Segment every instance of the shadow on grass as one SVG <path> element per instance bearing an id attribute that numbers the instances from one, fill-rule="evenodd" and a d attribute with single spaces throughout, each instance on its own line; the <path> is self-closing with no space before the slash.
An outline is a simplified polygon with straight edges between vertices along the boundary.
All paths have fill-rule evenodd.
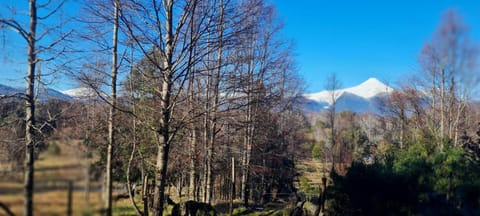
<path id="1" fill-rule="evenodd" d="M 241 202 L 234 202 L 233 207 L 233 211 L 232 215 L 243 216 L 247 215 L 254 216 L 280 215 L 288 215 L 289 211 L 284 204 L 280 203 L 267 203 L 266 205 L 260 206 L 251 206 L 248 208 L 244 207 Z M 228 203 L 219 203 L 214 206 L 214 207 L 220 215 L 230 215 L 230 203 L 226 202 Z"/>

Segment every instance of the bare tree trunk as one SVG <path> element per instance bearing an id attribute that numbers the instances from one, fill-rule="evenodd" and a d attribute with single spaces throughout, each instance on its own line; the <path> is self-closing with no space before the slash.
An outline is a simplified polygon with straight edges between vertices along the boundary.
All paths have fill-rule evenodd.
<path id="1" fill-rule="evenodd" d="M 406 119 L 405 110 L 402 108 L 401 107 L 400 114 L 401 127 L 400 134 L 400 149 L 403 149 L 404 147 L 405 138 L 406 122 L 407 121 Z"/>
<path id="2" fill-rule="evenodd" d="M 210 160 L 209 161 L 210 156 L 209 139 L 208 141 L 210 131 L 209 130 L 209 120 L 210 110 L 209 112 L 210 106 L 210 93 L 211 77 L 208 73 L 206 82 L 205 93 L 204 117 L 203 122 L 203 133 L 204 155 L 204 160 L 202 188 L 202 200 L 203 202 L 207 202 L 207 193 L 208 189 L 207 185 L 209 184 L 208 177 L 209 170 L 210 168 L 209 164 Z"/>
<path id="3" fill-rule="evenodd" d="M 114 2 L 113 29 L 112 48 L 111 89 L 111 96 L 109 116 L 108 124 L 108 145 L 107 152 L 106 175 L 106 184 L 107 194 L 105 206 L 106 210 L 106 216 L 112 216 L 112 162 L 113 150 L 115 143 L 115 133 L 114 129 L 116 112 L 116 91 L 118 67 L 117 56 L 118 33 L 119 21 L 118 23 L 119 15 L 119 10 L 120 4 L 119 0 L 115 0 Z"/>
<path id="4" fill-rule="evenodd" d="M 231 159 L 231 187 L 230 202 L 229 211 L 230 215 L 233 215 L 233 201 L 235 198 L 235 160 L 233 156 Z"/>
<path id="5" fill-rule="evenodd" d="M 36 0 L 29 0 L 30 18 L 30 25 L 29 34 L 27 35 L 28 49 L 28 61 L 26 95 L 26 114 L 25 118 L 26 124 L 26 134 L 25 138 L 26 146 L 25 171 L 24 182 L 24 215 L 29 216 L 33 215 L 33 203 L 34 181 L 34 151 L 36 142 L 35 131 L 34 127 L 36 122 L 35 115 L 35 99 L 34 95 L 35 75 L 35 70 L 37 61 L 36 52 L 36 38 L 37 16 L 37 11 Z"/>
<path id="6" fill-rule="evenodd" d="M 443 68 L 441 72 L 440 94 L 440 149 L 443 149 L 443 145 L 445 132 L 445 69 Z"/>
<path id="7" fill-rule="evenodd" d="M 196 184 L 196 175 L 197 177 L 196 170 L 196 145 L 197 147 L 196 141 L 196 139 L 197 141 L 195 124 L 192 121 L 191 125 L 190 144 L 190 152 L 189 158 L 190 156 L 190 161 L 189 183 L 189 187 L 188 198 L 192 200 L 192 199 L 195 200 L 195 193 L 197 185 Z"/>
<path id="8" fill-rule="evenodd" d="M 168 136 L 168 132 L 164 132 L 164 134 L 159 137 L 159 143 L 163 143 L 158 146 L 157 157 L 156 171 L 155 184 L 154 196 L 153 211 L 153 215 L 158 216 L 162 216 L 163 212 L 165 197 L 164 198 L 165 191 L 166 179 L 166 175 L 168 160 L 169 147 L 170 147 L 168 143 L 164 141 L 166 133 Z"/>
<path id="9" fill-rule="evenodd" d="M 207 202 L 207 198 L 208 190 L 209 190 L 208 185 L 210 184 L 209 180 L 210 164 L 209 165 L 210 161 L 211 154 L 209 144 L 209 133 L 211 133 L 209 126 L 210 104 L 210 99 L 211 79 L 210 72 L 209 70 L 207 76 L 207 80 L 205 90 L 205 95 L 204 116 L 203 132 L 204 154 L 204 162 L 203 185 L 203 192 L 202 201 L 206 203 Z"/>
<path id="10" fill-rule="evenodd" d="M 128 162 L 126 175 L 127 181 L 127 191 L 129 195 L 131 203 L 138 215 L 144 215 L 144 214 L 137 205 L 134 198 L 135 194 L 136 191 L 133 191 L 131 186 L 130 177 L 130 172 L 132 164 L 135 154 L 137 150 L 137 132 L 136 109 L 136 103 L 135 98 L 133 81 L 135 78 L 134 79 L 133 67 L 134 66 L 130 65 L 130 76 L 129 83 L 130 93 L 131 93 L 130 97 L 132 101 L 132 128 L 133 132 L 132 136 L 132 150 Z M 133 62 L 133 46 L 131 50 L 130 62 L 134 63 Z M 142 182 L 145 174 L 142 165 Z"/>
<path id="11" fill-rule="evenodd" d="M 165 52 L 164 67 L 165 69 L 162 84 L 161 100 L 160 107 L 162 115 L 159 121 L 160 129 L 159 127 L 158 145 L 155 182 L 154 203 L 153 215 L 158 216 L 162 216 L 164 207 L 166 178 L 168 159 L 170 144 L 170 118 L 172 106 L 170 102 L 173 83 L 173 54 L 174 50 L 173 43 L 173 0 L 164 1 L 165 15 Z"/>
<path id="12" fill-rule="evenodd" d="M 454 135 L 454 146 L 457 146 L 458 144 L 458 135 L 460 128 L 460 121 L 463 115 L 464 118 L 466 106 L 466 99 L 462 99 L 459 103 L 458 107 L 457 108 L 456 116 L 454 124 L 454 130 L 455 128 Z"/>
<path id="13" fill-rule="evenodd" d="M 90 150 L 87 150 L 87 155 L 85 169 L 85 178 L 84 195 L 84 200 L 86 204 L 89 204 L 90 192 L 90 158 L 88 155 Z M 87 149 L 89 148 L 88 146 Z"/>
<path id="14" fill-rule="evenodd" d="M 194 96 L 194 83 L 195 85 L 194 78 L 195 80 L 194 72 L 190 71 L 189 83 L 188 92 L 189 96 L 188 97 L 188 103 L 190 115 L 190 119 L 189 128 L 190 132 L 189 161 L 189 184 L 188 199 L 192 200 L 196 200 L 196 195 L 195 197 L 197 186 L 196 181 L 197 177 L 197 173 L 196 171 L 197 167 L 196 163 L 197 159 L 197 151 L 196 153 L 197 145 L 197 134 L 195 122 L 193 119 L 195 117 Z M 191 50 L 190 59 L 191 60 L 193 54 L 193 50 Z"/>
<path id="15" fill-rule="evenodd" d="M 136 123 L 135 118 L 134 116 L 133 123 L 133 141 L 131 154 L 129 159 L 128 162 L 126 174 L 127 182 L 126 187 L 127 185 L 127 192 L 128 192 L 131 203 L 133 206 L 138 215 L 143 215 L 136 203 L 134 198 L 135 194 L 135 190 L 134 192 L 131 186 L 132 186 L 130 179 L 130 173 L 132 162 L 134 158 L 135 153 L 137 150 L 136 145 L 137 147 L 136 132 Z M 133 111 L 134 113 L 136 112 L 134 111 Z"/>
<path id="16" fill-rule="evenodd" d="M 245 126 L 244 141 L 244 148 L 242 158 L 242 169 L 243 167 L 241 186 L 242 197 L 244 204 L 244 206 L 248 206 L 248 201 L 250 194 L 250 187 L 249 183 L 250 177 L 250 160 L 252 151 L 252 147 L 254 126 L 253 111 L 254 113 L 254 100 L 255 96 L 254 93 L 255 77 L 254 70 L 255 53 L 254 49 L 255 37 L 254 33 L 252 33 L 249 38 L 247 51 L 250 58 L 247 63 L 247 79 L 246 100 L 247 108 L 245 116 L 245 120 L 246 124 Z"/>
<path id="17" fill-rule="evenodd" d="M 456 146 L 456 139 L 454 139 L 454 131 L 457 131 L 456 122 L 456 116 L 454 120 L 454 113 L 460 108 L 455 109 L 455 108 L 457 100 L 456 91 L 456 87 L 455 74 L 451 74 L 450 81 L 449 97 L 448 110 L 449 110 L 448 115 L 448 135 L 449 139 L 454 141 L 452 145 Z M 458 105 L 459 108 L 461 106 L 461 98 Z M 455 73 L 455 72 L 456 71 L 452 72 Z"/>
<path id="18" fill-rule="evenodd" d="M 196 160 L 197 137 L 195 122 L 194 123 L 192 119 L 190 125 L 190 127 L 191 132 L 190 133 L 190 142 L 189 159 L 190 165 L 189 163 L 190 168 L 189 177 L 189 185 L 188 198 L 192 200 L 196 200 L 195 192 L 197 187 L 196 180 L 197 176 L 196 169 L 197 169 Z M 193 84 L 194 84 L 193 80 L 193 76 L 191 76 L 190 81 L 190 87 L 189 106 L 190 112 L 193 112 L 194 108 L 193 103 Z M 194 112 L 190 115 L 194 116 Z"/>
<path id="19" fill-rule="evenodd" d="M 337 149 L 336 136 L 336 104 L 338 96 L 339 96 L 337 90 L 338 90 L 340 85 L 339 81 L 336 76 L 336 74 L 331 74 L 327 79 L 327 88 L 330 92 L 330 97 L 331 103 L 328 112 L 328 120 L 330 124 L 331 127 L 330 136 L 332 160 L 332 164 L 331 171 L 335 171 L 336 147 Z"/>
<path id="20" fill-rule="evenodd" d="M 142 194 L 143 208 L 143 216 L 148 216 L 149 214 L 149 204 L 148 200 L 149 194 L 148 194 L 149 189 L 148 184 L 148 177 L 147 175 L 143 175 L 142 182 L 143 180 L 142 189 Z"/>
<path id="21" fill-rule="evenodd" d="M 218 38 L 219 38 L 218 45 L 217 61 L 216 68 L 216 72 L 213 81 L 213 94 L 212 103 L 210 123 L 209 138 L 209 148 L 210 148 L 208 157 L 207 182 L 207 198 L 206 202 L 211 205 L 213 193 L 214 180 L 212 171 L 212 167 L 214 154 L 214 148 L 216 141 L 217 127 L 217 123 L 218 119 L 217 115 L 219 103 L 219 92 L 220 78 L 222 65 L 223 45 L 223 23 L 224 9 L 223 0 L 220 0 L 220 12 Z"/>
<path id="22" fill-rule="evenodd" d="M 247 98 L 248 104 L 246 118 L 247 126 L 246 124 L 244 139 L 244 150 L 242 158 L 242 163 L 243 169 L 241 186 L 242 196 L 243 201 L 245 206 L 248 206 L 248 201 L 250 193 L 249 192 L 249 179 L 250 163 L 250 159 L 252 148 L 252 129 L 253 125 L 252 116 L 252 111 L 253 107 L 251 99 L 251 94 L 250 90 L 247 90 Z M 251 84 L 247 84 L 250 86 Z M 247 87 L 250 88 L 252 87 Z"/>
<path id="23" fill-rule="evenodd" d="M 189 128 L 190 132 L 189 161 L 189 178 L 188 195 L 188 199 L 193 200 L 197 200 L 195 194 L 197 186 L 196 181 L 197 171 L 197 167 L 196 163 L 197 159 L 197 134 L 195 121 L 192 120 L 196 117 L 194 102 L 195 96 L 194 98 L 195 92 L 194 88 L 195 82 L 195 72 L 196 68 L 194 63 L 193 65 L 193 58 L 195 58 L 196 52 L 196 46 L 190 46 L 189 49 L 188 65 L 192 66 L 187 68 L 189 76 L 188 95 L 188 108 L 190 113 Z M 195 0 L 192 12 L 192 19 L 190 23 L 190 44 L 194 44 L 195 36 L 195 22 L 196 10 L 195 12 L 197 2 Z"/>

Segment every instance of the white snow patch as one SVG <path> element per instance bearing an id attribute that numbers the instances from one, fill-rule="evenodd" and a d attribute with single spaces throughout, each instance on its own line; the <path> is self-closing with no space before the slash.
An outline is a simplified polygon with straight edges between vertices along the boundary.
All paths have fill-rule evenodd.
<path id="1" fill-rule="evenodd" d="M 80 87 L 80 88 L 73 89 L 62 91 L 62 93 L 70 96 L 76 98 L 93 98 L 97 97 L 97 93 L 93 89 L 84 87 Z"/>
<path id="2" fill-rule="evenodd" d="M 393 91 L 393 89 L 375 78 L 370 78 L 359 85 L 352 87 L 343 89 L 335 90 L 335 99 L 337 99 L 346 92 L 353 94 L 366 99 L 369 99 L 381 94 L 388 94 Z M 318 102 L 325 102 L 331 105 L 333 101 L 332 98 L 332 91 L 325 90 L 317 93 L 305 94 L 304 93 L 304 97 L 310 100 Z"/>

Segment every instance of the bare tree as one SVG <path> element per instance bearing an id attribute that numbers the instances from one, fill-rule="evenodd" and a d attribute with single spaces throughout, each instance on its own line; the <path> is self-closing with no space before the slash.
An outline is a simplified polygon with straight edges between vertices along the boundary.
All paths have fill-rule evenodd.
<path id="1" fill-rule="evenodd" d="M 112 160 L 113 150 L 115 143 L 115 128 L 114 130 L 116 112 L 117 100 L 117 86 L 118 64 L 118 55 L 117 51 L 118 47 L 118 38 L 119 20 L 120 0 L 114 0 L 113 5 L 114 9 L 113 18 L 112 51 L 111 78 L 111 87 L 110 106 L 108 124 L 108 144 L 107 151 L 106 174 L 106 178 L 107 198 L 105 206 L 107 216 L 112 216 Z"/>
<path id="2" fill-rule="evenodd" d="M 35 81 L 35 72 L 37 61 L 38 61 L 36 53 L 36 43 L 37 39 L 36 35 L 37 25 L 37 4 L 35 0 L 31 0 L 29 3 L 29 11 L 30 21 L 28 30 L 21 27 L 19 23 L 14 20 L 0 19 L 0 23 L 11 28 L 19 33 L 26 41 L 28 45 L 28 52 L 27 83 L 25 95 L 26 114 L 25 118 L 26 124 L 26 128 L 25 143 L 26 147 L 25 168 L 24 191 L 24 215 L 33 215 L 33 200 L 34 168 L 34 148 L 36 143 L 35 136 L 36 132 L 34 127 L 35 123 L 35 99 L 34 95 Z"/>
<path id="3" fill-rule="evenodd" d="M 330 130 L 329 137 L 329 149 L 324 149 L 323 158 L 324 156 L 323 169 L 323 178 L 324 186 L 319 195 L 320 199 L 318 201 L 318 205 L 315 211 L 314 215 L 319 215 L 323 209 L 324 203 L 324 199 L 326 192 L 326 178 L 325 173 L 326 175 L 325 167 L 327 163 L 327 152 L 330 152 L 331 160 L 331 168 L 330 172 L 335 172 L 335 168 L 337 156 L 337 150 L 340 155 L 339 149 L 339 145 L 337 143 L 337 134 L 336 117 L 337 113 L 336 106 L 337 101 L 341 93 L 339 90 L 341 86 L 340 82 L 337 77 L 335 72 L 327 77 L 325 87 L 329 94 L 329 105 L 327 111 L 327 117 L 328 125 Z"/>
<path id="4" fill-rule="evenodd" d="M 340 97 L 341 92 L 337 91 L 339 90 L 341 86 L 340 82 L 337 77 L 336 74 L 332 74 L 327 78 L 326 83 L 326 89 L 329 93 L 329 104 L 327 112 L 328 119 L 328 123 L 330 128 L 330 134 L 329 138 L 331 151 L 331 156 L 332 164 L 331 171 L 335 171 L 335 169 L 336 151 L 338 147 L 336 141 L 337 128 L 336 127 L 336 116 L 337 114 L 336 105 L 339 95 Z"/>
<path id="5" fill-rule="evenodd" d="M 187 69 L 198 61 L 196 56 L 192 61 L 187 61 L 192 46 L 196 45 L 199 38 L 202 34 L 198 34 L 193 40 L 187 40 L 185 34 L 190 28 L 189 22 L 193 22 L 192 14 L 195 10 L 198 1 L 159 1 L 153 0 L 140 2 L 132 0 L 128 1 L 129 9 L 124 11 L 122 16 L 130 36 L 148 63 L 153 66 L 153 73 L 147 74 L 142 72 L 142 75 L 152 80 L 150 88 L 154 97 L 159 103 L 157 108 L 152 110 L 153 121 L 143 121 L 149 125 L 156 138 L 157 150 L 155 174 L 155 186 L 153 210 L 153 215 L 162 215 L 163 211 L 165 187 L 167 179 L 167 167 L 169 160 L 170 149 L 173 139 L 182 123 L 176 122 L 174 112 L 176 106 L 179 101 L 179 96 L 190 71 Z M 201 15 L 197 18 L 195 31 L 200 32 L 204 31 L 206 21 Z"/>
<path id="6" fill-rule="evenodd" d="M 476 71 L 476 60 L 478 56 L 478 49 L 476 45 L 471 42 L 469 38 L 468 27 L 464 24 L 460 15 L 455 10 L 450 10 L 445 13 L 441 24 L 433 36 L 431 41 L 425 45 L 421 53 L 420 60 L 424 77 L 422 85 L 429 90 L 430 104 L 431 110 L 429 116 L 432 131 L 437 137 L 440 149 L 442 149 L 445 142 L 452 142 L 455 146 L 458 141 L 458 135 L 461 125 L 460 121 L 466 110 L 467 102 L 479 81 L 479 77 Z"/>
<path id="7" fill-rule="evenodd" d="M 223 153 L 242 154 L 243 194 L 249 194 L 250 187 L 246 187 L 253 178 L 258 179 L 258 173 L 252 173 L 250 164 L 253 158 L 256 164 L 261 157 L 252 157 L 252 152 L 262 151 L 254 149 L 255 138 L 267 144 L 267 137 L 279 136 L 272 132 L 277 119 L 268 113 L 269 118 L 265 119 L 261 116 L 274 106 L 279 93 L 279 76 L 286 68 L 288 55 L 282 51 L 285 43 L 275 38 L 281 26 L 274 23 L 273 10 L 261 1 L 244 2 L 237 4 L 243 6 L 241 11 L 232 10 L 237 5 L 230 2 L 214 1 L 207 2 L 187 1 L 174 2 L 166 1 L 161 2 L 155 1 L 146 2 L 128 1 L 122 8 L 122 19 L 141 59 L 136 61 L 135 80 L 137 87 L 134 91 L 139 96 L 138 109 L 139 124 L 151 130 L 157 149 L 155 169 L 155 190 L 153 211 L 155 215 L 163 214 L 165 184 L 175 182 L 182 189 L 185 177 L 179 159 L 169 163 L 169 155 L 189 155 L 189 198 L 196 198 L 200 192 L 205 202 L 211 202 L 217 197 L 214 192 L 216 185 L 221 184 L 217 168 L 225 158 L 219 158 Z M 225 133 L 225 124 L 235 124 L 243 133 L 241 137 Z M 225 140 L 229 136 L 235 136 L 235 142 L 225 150 L 223 143 L 232 143 Z M 203 172 L 199 169 L 198 161 L 205 161 Z M 190 134 L 189 141 L 175 134 Z M 185 153 L 184 141 L 188 142 L 189 152 Z M 197 152 L 201 148 L 196 141 L 203 142 L 203 151 Z M 266 136 L 257 136 L 257 131 Z M 198 179 L 202 180 L 202 185 L 198 185 Z M 245 195 L 245 199 L 247 203 L 249 195 Z"/>
<path id="8" fill-rule="evenodd" d="M 223 0 L 220 0 L 219 5 L 218 25 L 217 36 L 218 41 L 216 45 L 217 49 L 217 57 L 216 62 L 211 75 L 208 75 L 211 81 L 209 82 L 212 88 L 208 95 L 211 95 L 211 98 L 207 98 L 207 100 L 211 99 L 211 102 L 207 102 L 206 105 L 212 105 L 208 110 L 208 115 L 205 115 L 209 118 L 207 128 L 209 126 L 207 136 L 208 134 L 207 146 L 208 144 L 206 167 L 206 182 L 205 186 L 206 196 L 205 202 L 210 204 L 212 201 L 214 181 L 213 172 L 213 167 L 214 151 L 217 140 L 217 130 L 219 102 L 220 93 L 219 90 L 223 60 L 223 40 L 224 28 L 223 24 L 224 16 L 224 6 Z"/>
<path id="9" fill-rule="evenodd" d="M 21 36 L 25 41 L 27 45 L 27 64 L 26 87 L 24 98 L 25 102 L 25 122 L 26 126 L 25 143 L 25 158 L 24 167 L 25 171 L 24 182 L 24 215 L 33 215 L 34 171 L 34 159 L 35 145 L 39 144 L 39 132 L 36 126 L 35 106 L 36 102 L 35 87 L 37 77 L 39 76 L 37 66 L 40 61 L 50 62 L 63 53 L 58 52 L 51 57 L 45 58 L 41 58 L 38 54 L 51 51 L 64 41 L 70 33 L 66 33 L 55 39 L 44 37 L 48 35 L 52 36 L 59 26 L 54 24 L 52 28 L 44 28 L 42 32 L 37 32 L 39 21 L 44 21 L 54 16 L 60 9 L 64 2 L 62 1 L 53 3 L 49 1 L 45 3 L 40 3 L 35 0 L 29 0 L 28 9 L 28 24 L 22 24 L 24 19 L 12 17 L 7 19 L 4 15 L 0 15 L 0 28 L 5 28 L 13 30 Z M 38 43 L 42 41 L 46 41 L 46 43 Z"/>
<path id="10" fill-rule="evenodd" d="M 96 97 L 98 97 L 109 106 L 106 137 L 108 142 L 106 147 L 105 172 L 105 202 L 104 204 L 106 215 L 112 215 L 112 168 L 113 154 L 117 145 L 116 134 L 116 119 L 118 114 L 117 97 L 118 76 L 121 65 L 122 56 L 119 55 L 119 43 L 121 37 L 119 33 L 120 27 L 120 20 L 121 0 L 115 0 L 110 1 L 102 0 L 95 0 L 91 1 L 82 8 L 86 15 L 78 18 L 80 24 L 83 28 L 79 31 L 77 36 L 79 39 L 81 46 L 77 46 L 78 59 L 77 63 L 81 66 L 78 73 L 73 74 L 80 82 L 96 93 Z M 103 85 L 110 86 L 109 94 L 105 93 L 102 89 Z M 106 60 L 108 56 L 112 57 L 110 63 Z M 111 28 L 107 28 L 105 24 L 111 24 Z M 110 72 L 108 72 L 107 66 L 110 66 Z M 111 35 L 111 41 L 107 40 Z"/>

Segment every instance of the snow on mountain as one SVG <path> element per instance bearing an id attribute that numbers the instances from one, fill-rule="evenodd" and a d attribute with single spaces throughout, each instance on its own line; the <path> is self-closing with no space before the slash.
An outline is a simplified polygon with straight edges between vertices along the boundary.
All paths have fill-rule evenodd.
<path id="1" fill-rule="evenodd" d="M 67 101 L 73 99 L 68 95 L 64 94 L 61 92 L 53 89 L 47 88 L 42 88 L 40 89 L 39 90 L 39 94 L 38 92 L 39 98 L 40 100 L 45 101 L 49 99 L 54 99 L 63 100 Z"/>
<path id="2" fill-rule="evenodd" d="M 357 86 L 345 89 L 345 91 L 359 96 L 365 98 L 372 98 L 381 94 L 387 94 L 393 91 L 393 88 L 390 87 L 375 78 L 369 78 L 369 79 Z"/>
<path id="3" fill-rule="evenodd" d="M 386 85 L 377 79 L 375 78 L 370 78 L 359 85 L 353 87 L 342 89 L 335 90 L 335 98 L 337 99 L 347 92 L 348 93 L 356 95 L 365 99 L 372 98 L 381 94 L 386 94 L 394 89 Z M 306 94 L 303 96 L 309 100 L 312 100 L 318 102 L 325 102 L 331 105 L 332 101 L 332 91 L 325 90 L 317 93 Z"/>
<path id="4" fill-rule="evenodd" d="M 62 93 L 70 96 L 74 98 L 92 98 L 97 97 L 97 93 L 93 89 L 84 87 L 79 87 L 81 88 L 78 88 L 62 91 Z"/>
<path id="5" fill-rule="evenodd" d="M 48 88 L 36 88 L 36 96 L 38 100 L 42 101 L 46 101 L 50 99 L 66 100 L 70 100 L 72 98 L 71 97 L 60 92 L 56 90 Z M 0 84 L 0 96 L 19 95 L 21 95 L 25 93 L 25 89 L 23 88 L 17 87 L 13 87 Z"/>
<path id="6" fill-rule="evenodd" d="M 68 101 L 74 99 L 97 99 L 98 95 L 96 91 L 90 88 L 81 87 L 64 91 L 58 91 L 54 89 L 49 88 L 40 88 L 35 88 L 37 100 L 42 101 L 47 101 L 50 99 L 54 99 Z M 19 87 L 13 87 L 1 84 L 0 85 L 0 96 L 12 96 L 14 95 L 19 96 L 24 95 L 26 89 Z M 103 93 L 102 93 L 103 97 L 109 97 Z"/>
<path id="7" fill-rule="evenodd" d="M 369 78 L 369 79 L 357 86 L 335 90 L 336 110 L 340 112 L 344 110 L 349 110 L 358 113 L 362 113 L 371 112 L 378 113 L 378 99 L 387 95 L 394 90 L 394 89 L 375 78 Z M 304 96 L 307 100 L 307 108 L 311 111 L 319 111 L 328 108 L 333 103 L 332 98 L 332 91 L 325 90 L 317 93 L 305 94 Z"/>

